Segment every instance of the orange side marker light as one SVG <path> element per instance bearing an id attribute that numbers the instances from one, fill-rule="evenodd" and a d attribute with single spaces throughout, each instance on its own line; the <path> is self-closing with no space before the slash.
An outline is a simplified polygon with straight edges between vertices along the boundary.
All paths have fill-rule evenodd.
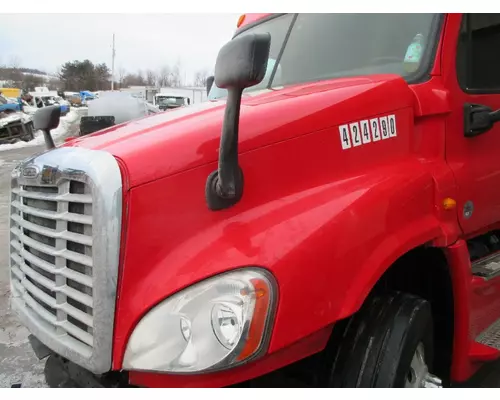
<path id="1" fill-rule="evenodd" d="M 457 203 L 456 202 L 454 199 L 450 198 L 445 198 L 443 201 L 443 208 L 446 210 L 450 210 L 455 208 Z"/>

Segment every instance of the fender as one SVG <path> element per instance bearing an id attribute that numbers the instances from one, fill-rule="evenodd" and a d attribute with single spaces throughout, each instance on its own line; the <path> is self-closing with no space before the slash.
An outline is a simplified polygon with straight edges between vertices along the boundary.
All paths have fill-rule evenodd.
<path id="1" fill-rule="evenodd" d="M 233 208 L 216 213 L 208 211 L 204 202 L 203 190 L 206 176 L 217 166 L 213 163 L 130 189 L 129 220 L 116 315 L 113 366 L 119 370 L 129 335 L 142 316 L 159 302 L 178 291 L 208 277 L 239 267 L 254 265 L 268 268 L 276 278 L 279 286 L 278 303 L 269 353 L 282 349 L 356 311 L 384 271 L 400 256 L 414 247 L 431 242 L 443 234 L 440 224 L 434 213 L 435 184 L 431 172 L 416 158 L 406 158 L 374 168 L 363 174 L 340 175 L 324 169 L 318 169 L 314 162 L 302 163 L 298 151 L 308 140 L 317 141 L 313 134 L 243 154 L 241 160 L 245 176 L 245 193 L 241 202 Z M 281 152 L 298 158 L 296 163 L 275 163 Z M 271 172 L 263 177 L 262 169 Z M 311 179 L 309 168 L 316 172 Z"/>

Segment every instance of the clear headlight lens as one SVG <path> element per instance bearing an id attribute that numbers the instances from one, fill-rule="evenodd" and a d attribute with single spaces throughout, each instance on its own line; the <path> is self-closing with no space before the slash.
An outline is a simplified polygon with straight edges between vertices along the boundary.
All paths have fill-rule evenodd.
<path id="1" fill-rule="evenodd" d="M 123 363 L 123 369 L 184 373 L 223 369 L 237 365 L 261 355 L 265 351 L 275 305 L 276 289 L 274 278 L 265 270 L 254 268 L 245 268 L 213 277 L 189 287 L 161 302 L 142 318 L 133 332 L 128 342 Z"/>

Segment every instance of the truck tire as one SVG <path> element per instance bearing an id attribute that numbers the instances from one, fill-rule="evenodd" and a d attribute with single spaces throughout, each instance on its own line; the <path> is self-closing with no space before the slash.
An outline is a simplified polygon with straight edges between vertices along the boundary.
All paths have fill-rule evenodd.
<path id="1" fill-rule="evenodd" d="M 418 387 L 423 388 L 442 387 L 441 380 L 432 374 L 433 354 L 433 326 L 430 304 L 424 299 L 408 294 L 400 292 L 369 298 L 360 311 L 342 324 L 332 337 L 331 344 L 327 347 L 323 364 L 326 368 L 323 379 L 324 387 L 393 388 Z"/>

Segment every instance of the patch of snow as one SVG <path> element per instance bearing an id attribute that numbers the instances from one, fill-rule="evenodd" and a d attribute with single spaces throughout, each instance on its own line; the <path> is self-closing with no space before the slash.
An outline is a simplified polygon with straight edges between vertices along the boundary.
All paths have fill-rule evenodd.
<path id="1" fill-rule="evenodd" d="M 75 111 L 71 110 L 65 117 L 61 117 L 59 125 L 57 128 L 51 131 L 51 134 L 54 140 L 55 141 L 60 138 L 67 134 L 71 126 L 77 123 L 81 116 Z M 40 131 L 35 131 L 35 139 L 28 142 L 20 141 L 16 143 L 0 145 L 0 151 L 4 151 L 9 150 L 26 147 L 41 145 L 45 143 L 44 140 L 43 133 Z"/>

